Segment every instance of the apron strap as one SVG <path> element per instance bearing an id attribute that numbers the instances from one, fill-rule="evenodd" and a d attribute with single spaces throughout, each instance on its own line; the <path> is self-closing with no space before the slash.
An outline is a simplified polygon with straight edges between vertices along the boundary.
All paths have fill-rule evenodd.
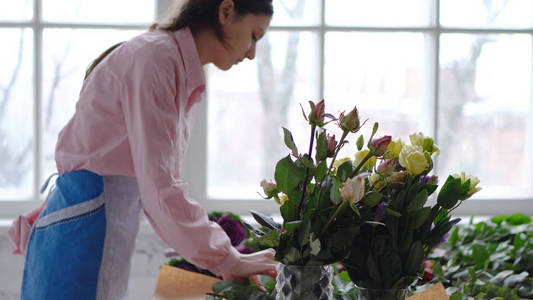
<path id="1" fill-rule="evenodd" d="M 58 173 L 52 173 L 46 180 L 40 189 L 40 193 L 43 194 L 46 190 L 52 177 L 58 175 Z"/>

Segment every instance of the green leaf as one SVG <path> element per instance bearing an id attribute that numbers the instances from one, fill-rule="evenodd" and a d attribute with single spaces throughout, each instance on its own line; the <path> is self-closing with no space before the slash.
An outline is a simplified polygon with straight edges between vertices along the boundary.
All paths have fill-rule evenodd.
<path id="1" fill-rule="evenodd" d="M 284 228 L 286 232 L 290 233 L 294 233 L 296 229 L 300 227 L 302 225 L 302 221 L 300 220 L 296 220 L 298 221 L 292 221 L 284 223 Z"/>
<path id="2" fill-rule="evenodd" d="M 458 201 L 461 194 L 461 178 L 455 178 L 450 175 L 447 179 L 440 191 L 437 198 L 437 203 L 442 207 L 446 209 L 450 209 L 454 207 Z"/>
<path id="3" fill-rule="evenodd" d="M 429 183 L 424 185 L 424 189 L 428 192 L 428 195 L 430 195 L 437 189 L 438 185 L 434 184 L 429 184 Z"/>
<path id="4" fill-rule="evenodd" d="M 403 216 L 402 215 L 402 214 L 389 208 L 390 207 L 384 207 L 384 208 L 387 213 L 388 214 L 392 216 L 399 217 Z"/>
<path id="5" fill-rule="evenodd" d="M 351 280 L 349 276 L 347 271 L 344 271 L 342 272 L 337 275 L 343 282 L 351 282 Z"/>
<path id="6" fill-rule="evenodd" d="M 296 206 L 291 203 L 290 201 L 286 201 L 283 205 L 280 206 L 280 212 L 282 216 L 285 221 L 292 221 L 296 220 L 297 216 L 296 210 Z"/>
<path id="7" fill-rule="evenodd" d="M 402 236 L 399 241 L 399 249 L 402 254 L 403 254 L 410 249 L 409 248 L 411 245 L 413 241 L 414 235 L 414 230 L 413 229 L 409 230 L 408 230 L 405 235 Z"/>
<path id="8" fill-rule="evenodd" d="M 333 184 L 330 190 L 330 200 L 336 205 L 338 205 L 342 200 L 343 202 L 342 197 L 340 192 L 341 184 L 340 179 L 336 177 L 333 181 Z"/>
<path id="9" fill-rule="evenodd" d="M 431 211 L 431 208 L 429 207 L 424 207 L 420 209 L 419 209 L 415 212 L 414 219 L 413 228 L 417 229 L 418 228 L 424 224 L 428 217 Z"/>
<path id="10" fill-rule="evenodd" d="M 428 197 L 428 193 L 427 190 L 423 189 L 411 200 L 410 201 L 407 206 L 407 212 L 412 212 L 417 210 L 423 207 L 426 202 Z M 429 216 L 429 211 L 428 214 Z"/>
<path id="11" fill-rule="evenodd" d="M 373 207 L 377 205 L 381 200 L 383 198 L 383 194 L 380 194 L 382 193 L 372 191 L 366 194 L 361 201 L 362 201 L 363 204 L 368 207 Z"/>
<path id="12" fill-rule="evenodd" d="M 340 180 L 342 182 L 346 181 L 347 178 L 352 174 L 353 170 L 353 165 L 351 161 L 346 161 L 340 165 L 337 171 L 337 176 Z"/>
<path id="13" fill-rule="evenodd" d="M 362 134 L 361 134 L 357 140 L 356 142 L 357 150 L 360 151 L 362 150 L 364 143 L 364 138 Z"/>
<path id="14" fill-rule="evenodd" d="M 302 246 L 306 245 L 309 241 L 309 236 L 311 228 L 311 226 L 310 222 L 304 222 L 302 226 L 299 228 L 298 233 L 298 241 L 301 246 Z"/>
<path id="15" fill-rule="evenodd" d="M 485 268 L 485 264 L 489 262 L 490 254 L 486 247 L 482 245 L 478 244 L 474 244 L 472 247 L 472 257 L 474 260 L 476 267 L 480 269 L 484 269 Z"/>
<path id="16" fill-rule="evenodd" d="M 297 188 L 299 184 L 303 181 L 305 174 L 305 168 L 298 168 L 294 163 L 289 155 L 277 162 L 275 173 L 275 177 L 276 183 L 280 190 L 286 194 L 288 194 L 293 190 Z"/>
<path id="17" fill-rule="evenodd" d="M 459 229 L 457 228 L 455 228 L 451 234 L 448 240 L 448 241 L 452 246 L 456 246 L 459 240 Z"/>
<path id="18" fill-rule="evenodd" d="M 320 251 L 321 249 L 321 244 L 319 238 L 315 239 L 310 242 L 311 254 L 316 256 Z"/>
<path id="19" fill-rule="evenodd" d="M 325 160 L 327 156 L 327 149 L 328 143 L 326 135 L 326 131 L 324 130 L 318 135 L 317 140 L 316 149 L 316 153 L 315 158 L 316 156 L 316 162 Z"/>
<path id="20" fill-rule="evenodd" d="M 301 157 L 296 161 L 298 161 L 305 167 L 309 169 L 314 170 L 314 164 L 312 160 L 311 160 L 307 154 Z"/>
<path id="21" fill-rule="evenodd" d="M 376 281 L 381 281 L 380 273 L 379 272 L 378 265 L 374 258 L 373 257 L 372 252 L 369 248 L 368 253 L 368 262 L 367 260 L 368 273 L 370 277 L 371 278 Z"/>
<path id="22" fill-rule="evenodd" d="M 511 225 L 515 226 L 527 224 L 530 224 L 532 220 L 529 216 L 521 214 L 514 214 L 510 216 L 509 216 L 506 221 Z"/>
<path id="23" fill-rule="evenodd" d="M 234 281 L 230 280 L 226 280 L 222 281 L 219 281 L 212 285 L 212 288 L 213 292 L 218 293 L 223 291 L 229 288 L 233 285 L 234 285 Z"/>
<path id="24" fill-rule="evenodd" d="M 327 169 L 327 162 L 325 161 L 323 161 L 319 163 L 316 169 L 316 171 L 314 175 L 315 177 L 316 182 L 322 182 L 326 175 Z"/>
<path id="25" fill-rule="evenodd" d="M 361 217 L 361 214 L 359 210 L 356 205 L 356 203 L 350 203 L 350 208 L 355 212 L 358 217 Z"/>
<path id="26" fill-rule="evenodd" d="M 278 230 L 282 227 L 281 226 L 275 222 L 272 218 L 265 215 L 259 212 L 254 211 L 250 211 L 254 219 L 261 225 L 272 230 Z"/>
<path id="27" fill-rule="evenodd" d="M 296 157 L 298 157 L 298 150 L 294 142 L 294 140 L 292 134 L 289 130 L 284 127 L 281 128 L 283 128 L 284 136 L 284 141 L 286 146 L 291 150 L 293 155 Z"/>
<path id="28" fill-rule="evenodd" d="M 419 269 L 420 269 L 423 262 L 424 256 L 424 252 L 422 244 L 420 240 L 418 240 L 413 243 L 409 249 L 409 254 L 407 257 L 406 265 L 405 266 L 406 274 L 409 275 L 416 275 Z"/>

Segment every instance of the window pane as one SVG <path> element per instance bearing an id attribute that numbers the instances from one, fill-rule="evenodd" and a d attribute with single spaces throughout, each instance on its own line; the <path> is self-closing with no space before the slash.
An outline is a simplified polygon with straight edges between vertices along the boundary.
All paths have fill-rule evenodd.
<path id="1" fill-rule="evenodd" d="M 281 125 L 292 129 L 297 142 L 304 136 L 297 131 L 302 123 L 300 103 L 308 107 L 307 100 L 316 100 L 319 94 L 318 60 L 318 37 L 314 34 L 303 32 L 270 32 L 258 44 L 256 61 L 247 60 L 227 72 L 222 72 L 211 66 L 208 70 L 209 78 L 208 95 L 208 196 L 212 198 L 250 199 L 258 197 L 257 193 L 260 189 L 259 182 L 264 178 L 272 179 L 276 162 L 287 153 L 283 141 Z"/>
<path id="2" fill-rule="evenodd" d="M 321 14 L 320 9 L 320 0 L 314 0 L 310 1 L 308 0 L 273 0 L 274 8 L 274 14 L 271 26 L 272 25 L 276 26 L 299 25 L 301 26 L 306 25 L 316 25 L 320 23 L 320 18 Z"/>
<path id="3" fill-rule="evenodd" d="M 443 26 L 456 27 L 500 28 L 518 28 L 531 27 L 533 24 L 533 2 L 530 0 L 515 0 L 511 1 L 493 0 L 442 0 L 440 7 L 441 14 L 440 21 Z"/>
<path id="4" fill-rule="evenodd" d="M 425 0 L 404 0 L 402 1 L 394 0 L 326 0 L 326 23 L 339 26 L 365 26 L 376 27 L 399 26 L 421 26 L 429 24 L 431 8 L 431 1 Z"/>
<path id="5" fill-rule="evenodd" d="M 98 55 L 111 46 L 119 42 L 128 40 L 141 31 L 97 29 L 90 30 L 86 29 L 45 29 L 43 35 L 43 104 L 42 114 L 44 167 L 43 165 L 43 175 L 47 176 L 56 171 L 54 152 L 59 131 L 63 128 L 74 113 L 86 68 Z"/>
<path id="6" fill-rule="evenodd" d="M 111 1 L 105 0 L 42 0 L 42 13 L 44 21 L 55 22 L 95 23 L 116 24 L 150 23 L 154 20 L 155 12 L 155 4 L 154 0 L 115 0 Z"/>
<path id="7" fill-rule="evenodd" d="M 530 109 L 531 57 L 531 39 L 529 35 L 484 35 L 446 34 L 441 37 L 440 69 L 439 118 L 438 143 L 441 149 L 441 153 L 438 164 L 440 174 L 457 173 L 462 171 L 479 176 L 483 189 L 477 197 L 484 198 L 497 198 L 532 196 L 531 159 L 531 149 L 527 142 L 532 133 L 527 130 L 531 118 Z"/>
<path id="8" fill-rule="evenodd" d="M 0 38 L 3 42 L 3 47 L 0 47 L 0 101 L 0 199 L 15 200 L 29 197 L 32 193 L 33 179 L 33 82 L 33 35 L 31 29 L 0 29 Z"/>
<path id="9" fill-rule="evenodd" d="M 20 0 L 12 1 L 4 0 L 0 2 L 0 21 L 26 21 L 31 19 L 33 15 L 33 0 Z"/>
<path id="10" fill-rule="evenodd" d="M 369 138 L 373 123 L 379 122 L 378 136 L 388 134 L 405 139 L 410 134 L 428 127 L 426 123 L 430 123 L 428 110 L 431 104 L 423 100 L 430 98 L 424 95 L 423 87 L 429 85 L 424 67 L 424 35 L 416 33 L 357 33 L 335 32 L 326 34 L 325 81 L 325 97 L 331 107 L 326 109 L 333 113 L 343 110 L 351 110 L 356 104 L 363 120 L 369 119 L 361 131 L 365 138 Z M 353 156 L 356 151 L 354 141 L 350 141 L 348 145 L 344 147 L 339 157 Z"/>

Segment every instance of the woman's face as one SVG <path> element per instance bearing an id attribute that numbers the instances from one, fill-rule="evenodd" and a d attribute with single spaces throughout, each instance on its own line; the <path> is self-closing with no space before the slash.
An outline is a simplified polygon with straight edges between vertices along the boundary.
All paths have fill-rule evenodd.
<path id="1" fill-rule="evenodd" d="M 236 64 L 247 58 L 251 60 L 255 57 L 256 42 L 263 37 L 267 30 L 271 20 L 271 16 L 267 15 L 261 15 L 249 14 L 242 16 L 238 16 L 233 9 L 232 2 L 230 8 L 224 11 L 223 4 L 229 1 L 225 0 L 221 5 L 222 10 L 219 19 L 221 23 L 226 45 L 219 43 L 220 45 L 214 49 L 213 58 L 213 63 L 219 68 L 226 71 Z"/>

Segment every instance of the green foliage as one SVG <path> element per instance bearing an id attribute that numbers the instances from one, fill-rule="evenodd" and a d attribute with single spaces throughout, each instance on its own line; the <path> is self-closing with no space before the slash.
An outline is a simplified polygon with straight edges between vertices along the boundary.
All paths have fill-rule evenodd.
<path id="1" fill-rule="evenodd" d="M 208 293 L 206 299 L 207 300 L 242 300 L 246 299 L 255 300 L 275 300 L 275 293 L 273 289 L 275 282 L 271 280 L 268 284 L 264 284 L 266 291 L 260 291 L 255 284 L 248 280 L 247 282 L 241 283 L 231 280 L 216 282 L 212 287 L 213 293 Z"/>
<path id="2" fill-rule="evenodd" d="M 458 226 L 452 232 L 447 243 L 435 251 L 431 253 L 430 257 L 434 263 L 433 273 L 434 279 L 443 282 L 448 288 L 450 299 L 464 299 L 464 297 L 472 297 L 476 299 L 533 299 L 533 225 L 530 217 L 519 214 L 495 217 L 490 220 Z"/>

